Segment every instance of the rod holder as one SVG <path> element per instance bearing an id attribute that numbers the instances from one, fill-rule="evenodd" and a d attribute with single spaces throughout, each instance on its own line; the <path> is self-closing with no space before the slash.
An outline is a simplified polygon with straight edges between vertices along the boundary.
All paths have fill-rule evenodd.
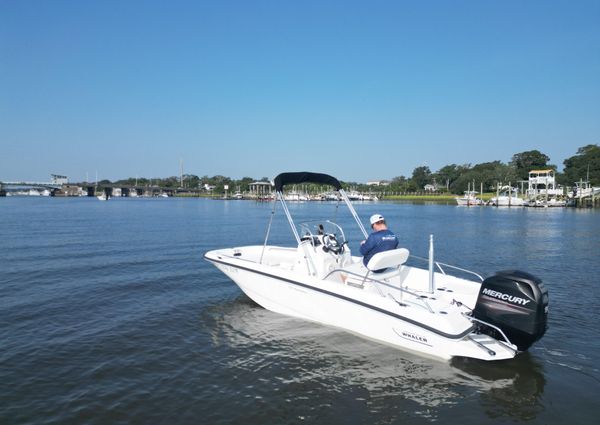
<path id="1" fill-rule="evenodd" d="M 435 290 L 434 273 L 434 249 L 433 236 L 431 233 L 429 240 L 429 292 L 433 294 Z"/>

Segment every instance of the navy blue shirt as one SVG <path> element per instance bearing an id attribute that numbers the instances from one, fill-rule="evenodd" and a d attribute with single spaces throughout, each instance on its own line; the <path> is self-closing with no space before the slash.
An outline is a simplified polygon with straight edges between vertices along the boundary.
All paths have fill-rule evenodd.
<path id="1" fill-rule="evenodd" d="M 365 242 L 365 243 L 360 246 L 360 253 L 364 256 L 363 261 L 365 267 L 374 254 L 389 250 L 396 249 L 398 245 L 398 240 L 394 233 L 387 229 L 371 233 Z M 381 272 L 386 269 L 374 271 L 377 272 Z"/>

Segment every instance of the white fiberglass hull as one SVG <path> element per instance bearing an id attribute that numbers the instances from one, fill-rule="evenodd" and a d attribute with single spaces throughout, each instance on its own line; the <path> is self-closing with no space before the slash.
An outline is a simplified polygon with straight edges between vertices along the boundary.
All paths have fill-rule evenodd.
<path id="1" fill-rule="evenodd" d="M 446 360 L 456 356 L 469 357 L 487 360 L 509 359 L 515 356 L 517 350 L 486 335 L 475 335 L 473 323 L 462 314 L 464 310 L 445 301 L 441 292 L 429 300 L 433 311 L 428 310 L 417 304 L 418 300 L 399 302 L 397 297 L 385 296 L 331 280 L 323 280 L 307 274 L 300 274 L 292 268 L 278 266 L 274 267 L 245 259 L 244 248 L 237 248 L 239 258 L 233 255 L 234 250 L 221 250 L 206 252 L 205 257 L 236 283 L 246 295 L 258 304 L 271 311 L 339 328 L 398 348 L 430 357 Z M 466 301 L 473 303 L 473 294 L 467 294 Z M 448 296 L 457 297 L 461 293 L 457 292 Z"/>
<path id="2" fill-rule="evenodd" d="M 455 198 L 456 201 L 458 206 L 478 206 L 483 204 L 483 203 L 480 199 L 474 198 Z"/>
<path id="3" fill-rule="evenodd" d="M 528 202 L 520 198 L 516 197 L 500 196 L 501 197 L 491 199 L 490 202 L 492 205 L 505 207 L 512 206 L 527 206 Z"/>

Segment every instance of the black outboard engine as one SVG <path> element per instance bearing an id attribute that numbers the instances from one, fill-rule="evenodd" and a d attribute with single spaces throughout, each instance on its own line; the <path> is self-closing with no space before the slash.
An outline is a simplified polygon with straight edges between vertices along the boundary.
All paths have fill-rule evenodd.
<path id="1" fill-rule="evenodd" d="M 543 336 L 547 328 L 548 306 L 549 299 L 547 290 L 541 280 L 526 272 L 515 270 L 499 272 L 483 281 L 473 313 L 473 317 L 494 325 L 501 329 L 510 341 L 517 346 L 519 351 L 524 351 Z M 480 331 L 498 339 L 497 331 L 487 326 L 483 326 Z"/>

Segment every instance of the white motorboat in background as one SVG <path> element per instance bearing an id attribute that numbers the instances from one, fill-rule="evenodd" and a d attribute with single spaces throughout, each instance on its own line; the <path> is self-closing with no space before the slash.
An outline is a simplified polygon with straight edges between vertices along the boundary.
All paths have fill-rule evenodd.
<path id="1" fill-rule="evenodd" d="M 456 197 L 455 199 L 457 203 L 457 205 L 462 206 L 476 206 L 483 205 L 483 201 L 476 196 L 478 192 L 474 191 L 465 191 L 463 197 Z"/>
<path id="2" fill-rule="evenodd" d="M 343 229 L 336 223 L 323 218 L 295 224 L 283 196 L 283 187 L 288 184 L 315 183 L 334 186 L 366 239 L 367 232 L 338 180 L 326 174 L 299 172 L 279 174 L 274 181 L 275 190 L 296 241 L 296 246 L 269 246 L 270 222 L 264 244 L 217 249 L 205 253 L 204 257 L 234 281 L 246 295 L 263 307 L 272 311 L 336 327 L 405 350 L 445 360 L 455 357 L 467 357 L 488 360 L 508 359 L 525 350 L 544 335 L 547 326 L 548 294 L 542 282 L 530 274 L 516 270 L 499 272 L 486 279 L 471 271 L 434 261 L 433 236 L 430 240 L 429 259 L 422 259 L 410 255 L 407 249 L 401 248 L 376 254 L 365 267 L 361 257 L 353 256 Z M 424 261 L 429 267 L 417 267 L 418 261 Z M 383 273 L 373 272 L 385 268 Z"/>
<path id="3" fill-rule="evenodd" d="M 546 208 L 544 207 L 563 207 L 567 206 L 567 201 L 564 199 L 559 199 L 555 197 L 553 197 L 546 200 L 547 199 L 537 199 L 529 203 L 529 206 Z"/>
<path id="4" fill-rule="evenodd" d="M 292 190 L 284 195 L 285 200 L 288 201 L 299 202 L 308 201 L 308 197 L 306 194 L 299 192 L 295 190 Z"/>
<path id="5" fill-rule="evenodd" d="M 349 200 L 352 201 L 374 201 L 379 200 L 377 196 L 373 194 L 367 194 L 361 193 L 355 190 L 353 190 L 347 193 L 347 195 Z"/>
<path id="6" fill-rule="evenodd" d="M 323 199 L 327 201 L 339 201 L 339 197 L 337 193 L 333 192 L 328 192 L 322 195 L 322 199 Z"/>
<path id="7" fill-rule="evenodd" d="M 510 186 L 503 186 L 499 191 L 498 195 L 494 197 L 489 200 L 489 204 L 495 206 L 507 207 L 518 206 L 528 206 L 528 201 L 523 199 L 518 196 L 518 189 Z"/>

